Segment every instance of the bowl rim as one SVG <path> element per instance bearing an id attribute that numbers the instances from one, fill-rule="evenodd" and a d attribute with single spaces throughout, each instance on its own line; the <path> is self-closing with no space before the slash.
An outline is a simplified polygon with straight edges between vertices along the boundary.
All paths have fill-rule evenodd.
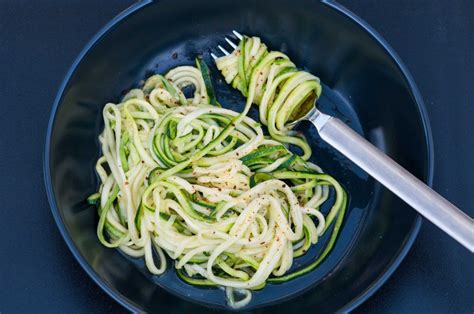
<path id="1" fill-rule="evenodd" d="M 70 251 L 81 266 L 93 281 L 113 299 L 128 310 L 134 312 L 143 312 L 143 308 L 112 287 L 99 276 L 78 250 L 64 224 L 53 190 L 50 163 L 50 153 L 52 132 L 54 127 L 56 115 L 65 90 L 72 76 L 83 59 L 101 38 L 109 32 L 112 28 L 132 14 L 155 1 L 153 0 L 139 0 L 114 17 L 93 36 L 75 59 L 64 78 L 54 100 L 48 123 L 44 148 L 43 165 L 44 182 L 50 208 L 56 224 Z M 412 76 L 398 55 L 385 39 L 364 20 L 350 10 L 334 0 L 321 0 L 322 4 L 326 5 L 337 13 L 348 19 L 362 29 L 376 41 L 392 59 L 402 74 L 414 98 L 423 129 L 426 146 L 426 154 L 427 164 L 423 181 L 432 187 L 434 168 L 434 151 L 431 127 L 425 105 L 421 95 Z M 414 243 L 420 229 L 422 220 L 421 216 L 417 214 L 413 225 L 404 244 L 396 257 L 388 266 L 385 271 L 362 292 L 338 311 L 344 312 L 351 311 L 367 300 L 387 281 L 403 260 Z"/>

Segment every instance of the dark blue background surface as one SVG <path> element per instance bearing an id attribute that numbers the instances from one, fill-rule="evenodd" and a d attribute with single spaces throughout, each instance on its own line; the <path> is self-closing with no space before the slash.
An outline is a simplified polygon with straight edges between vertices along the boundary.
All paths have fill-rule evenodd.
<path id="1" fill-rule="evenodd" d="M 2 198 L 0 225 L 0 312 L 118 312 L 124 310 L 96 286 L 75 261 L 62 239 L 51 216 L 43 185 L 42 163 L 44 136 L 50 109 L 59 84 L 71 63 L 94 33 L 110 19 L 134 1 L 130 0 L 101 1 L 93 0 L 46 0 L 40 1 L 18 0 L 0 0 L 0 88 L 1 110 L 0 119 L 0 194 Z M 368 22 L 395 48 L 412 73 L 425 100 L 433 131 L 435 150 L 434 188 L 472 216 L 474 211 L 474 96 L 474 1 L 422 0 L 385 1 L 369 0 L 341 0 L 341 2 Z M 457 244 L 428 223 L 424 223 L 413 248 L 396 272 L 376 294 L 359 308 L 357 312 L 473 313 L 474 309 L 474 257 Z"/>

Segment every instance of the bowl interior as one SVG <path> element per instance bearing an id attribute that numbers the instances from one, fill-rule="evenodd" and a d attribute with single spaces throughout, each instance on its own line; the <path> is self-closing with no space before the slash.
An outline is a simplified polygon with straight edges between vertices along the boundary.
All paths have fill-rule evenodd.
<path id="1" fill-rule="evenodd" d="M 296 64 L 319 76 L 324 84 L 323 95 L 318 104 L 322 111 L 338 116 L 420 178 L 426 178 L 429 170 L 428 148 L 422 116 L 408 83 L 396 62 L 378 42 L 355 22 L 326 4 L 312 1 L 273 1 L 271 5 L 264 1 L 243 0 L 238 2 L 211 0 L 202 5 L 192 1 L 165 1 L 147 4 L 118 21 L 97 40 L 79 62 L 61 93 L 48 139 L 50 149 L 46 151 L 47 187 L 52 197 L 52 210 L 63 227 L 66 240 L 85 268 L 111 294 L 135 310 L 154 311 L 161 309 L 179 312 L 195 307 L 181 298 L 214 307 L 226 308 L 224 294 L 219 288 L 196 288 L 183 283 L 171 269 L 161 276 L 150 276 L 141 260 L 129 259 L 117 251 L 103 247 L 96 238 L 97 212 L 83 201 L 96 190 L 99 184 L 93 168 L 100 152 L 97 137 L 102 129 L 102 109 L 105 103 L 118 101 L 123 93 L 153 73 L 162 73 L 177 65 L 193 64 L 196 55 L 202 55 L 211 68 L 220 101 L 227 107 L 238 111 L 243 107 L 244 99 L 223 82 L 208 54 L 233 28 L 247 34 L 260 36 L 269 47 L 287 53 Z M 275 303 L 294 297 L 296 302 L 279 304 L 279 309 L 302 309 L 312 306 L 323 312 L 333 312 L 356 304 L 392 270 L 411 242 L 420 220 L 415 212 L 342 156 L 320 140 L 316 132 L 310 125 L 302 124 L 300 128 L 304 130 L 313 148 L 313 160 L 343 184 L 350 197 L 348 212 L 341 234 L 333 251 L 322 265 L 311 273 L 284 284 L 270 285 L 255 294 L 249 308 L 273 305 L 259 310 L 263 312 L 274 310 Z M 296 265 L 305 263 L 317 254 L 320 246 L 316 246 L 306 256 L 296 260 Z"/>

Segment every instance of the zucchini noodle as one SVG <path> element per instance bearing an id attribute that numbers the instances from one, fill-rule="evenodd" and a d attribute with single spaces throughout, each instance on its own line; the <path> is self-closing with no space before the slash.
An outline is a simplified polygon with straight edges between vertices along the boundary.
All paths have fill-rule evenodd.
<path id="1" fill-rule="evenodd" d="M 273 138 L 281 142 L 296 145 L 303 151 L 302 159 L 307 160 L 311 155 L 311 149 L 304 137 L 287 126 L 287 123 L 309 110 L 319 97 L 322 90 L 319 78 L 307 72 L 298 70 L 285 54 L 275 51 L 269 51 L 264 43 L 257 37 L 250 37 L 244 36 L 234 51 L 230 54 L 216 60 L 217 67 L 223 74 L 226 82 L 236 88 L 246 97 L 252 96 L 252 102 L 259 106 L 260 121 L 267 126 L 270 134 Z"/>
<path id="2" fill-rule="evenodd" d="M 245 55 L 260 56 L 264 61 L 244 67 L 258 69 L 241 77 L 240 70 L 225 69 L 236 72 L 231 80 L 248 98 L 242 114 L 221 107 L 216 98 L 206 64 L 198 57 L 196 66 L 178 66 L 164 75 L 155 75 L 147 79 L 141 88 L 130 90 L 119 104 L 107 103 L 103 110 L 104 129 L 99 138 L 103 155 L 97 160 L 96 169 L 101 182 L 99 191 L 88 198 L 89 202 L 97 205 L 99 216 L 97 235 L 103 246 L 117 248 L 133 258 L 143 257 L 150 274 L 161 275 L 167 268 L 167 256 L 172 260 L 180 278 L 193 286 L 225 286 L 228 305 L 234 308 L 245 306 L 251 299 L 251 291 L 261 289 L 269 282 L 274 283 L 283 282 L 311 271 L 324 259 L 333 246 L 342 223 L 346 205 L 346 194 L 338 182 L 315 165 L 288 150 L 286 143 L 300 145 L 307 155 L 309 147 L 305 141 L 284 128 L 288 116 L 272 115 L 276 102 L 261 102 L 265 96 L 258 73 L 265 71 L 267 79 L 277 80 L 282 69 L 274 67 L 293 64 L 281 53 L 267 53 L 265 46 L 256 39 L 245 39 L 240 48 L 253 47 Z M 329 240 L 316 260 L 296 270 L 291 269 L 294 259 L 304 254 L 326 231 L 331 233 Z M 269 126 L 270 137 L 264 134 L 261 124 L 246 116 L 253 102 L 260 104 L 262 122 Z M 316 80 L 306 73 L 301 73 L 303 80 L 297 77 L 298 86 L 292 88 L 290 95 L 302 91 L 299 85 L 315 86 Z M 282 102 L 279 106 L 288 112 L 300 103 Z M 279 88 L 269 97 L 279 99 L 285 88 Z M 194 87 L 193 95 L 187 98 L 184 91 L 189 85 Z M 324 214 L 319 209 L 327 202 L 332 203 Z M 296 75 L 301 72 L 287 68 L 286 72 Z M 335 197 L 329 198 L 331 189 Z M 227 80 L 232 75 L 224 74 Z"/>

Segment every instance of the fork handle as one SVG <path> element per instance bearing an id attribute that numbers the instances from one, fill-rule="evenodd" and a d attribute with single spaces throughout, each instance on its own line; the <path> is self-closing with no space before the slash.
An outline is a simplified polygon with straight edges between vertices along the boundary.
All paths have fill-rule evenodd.
<path id="1" fill-rule="evenodd" d="M 370 175 L 416 210 L 427 219 L 471 251 L 474 252 L 474 220 L 429 187 L 349 127 L 340 120 L 315 110 L 313 115 L 308 118 L 316 127 L 321 138 L 340 152 Z"/>

